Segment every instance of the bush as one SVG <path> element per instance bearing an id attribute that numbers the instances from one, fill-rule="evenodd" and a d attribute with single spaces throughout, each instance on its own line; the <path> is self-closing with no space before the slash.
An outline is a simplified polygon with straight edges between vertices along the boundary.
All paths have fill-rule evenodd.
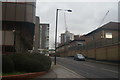
<path id="1" fill-rule="evenodd" d="M 51 65 L 51 59 L 47 56 L 45 56 L 41 54 L 31 54 L 30 56 L 40 62 L 41 64 L 44 68 L 43 70 L 46 71 L 50 69 Z"/>
<path id="2" fill-rule="evenodd" d="M 12 60 L 9 56 L 3 55 L 2 56 L 2 72 L 5 73 L 9 73 L 14 71 L 14 64 Z"/>
<path id="3" fill-rule="evenodd" d="M 21 71 L 24 72 L 37 72 L 46 71 L 50 69 L 51 63 L 51 59 L 49 57 L 39 54 L 11 54 L 13 55 L 9 55 L 13 61 L 15 65 L 15 70 L 21 72 Z"/>

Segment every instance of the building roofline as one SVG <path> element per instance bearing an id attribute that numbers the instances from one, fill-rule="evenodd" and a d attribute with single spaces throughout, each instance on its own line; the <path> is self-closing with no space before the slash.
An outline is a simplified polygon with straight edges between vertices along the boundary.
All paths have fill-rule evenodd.
<path id="1" fill-rule="evenodd" d="M 73 40 L 69 42 L 63 44 L 58 47 L 57 48 L 57 49 L 61 47 L 69 44 L 70 43 L 77 41 L 83 41 L 84 42 L 86 40 Z"/>
<path id="2" fill-rule="evenodd" d="M 84 35 L 85 36 L 87 36 L 96 32 L 103 30 L 119 30 L 119 28 L 117 29 L 111 29 L 104 27 L 112 24 L 116 24 L 120 25 L 120 22 L 110 22 L 108 23 L 107 23 L 104 25 L 90 32 L 89 33 Z"/>

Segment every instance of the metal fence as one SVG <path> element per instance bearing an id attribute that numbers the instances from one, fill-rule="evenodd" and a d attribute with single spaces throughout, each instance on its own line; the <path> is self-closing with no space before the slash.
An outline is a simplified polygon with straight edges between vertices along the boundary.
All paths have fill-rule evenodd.
<path id="1" fill-rule="evenodd" d="M 120 39 L 117 37 L 114 38 L 110 39 L 104 38 L 106 39 L 102 39 L 98 41 L 93 41 L 88 43 L 84 45 L 79 45 L 67 48 L 69 49 L 67 50 L 84 50 L 98 48 L 112 45 L 118 45 L 120 43 Z"/>

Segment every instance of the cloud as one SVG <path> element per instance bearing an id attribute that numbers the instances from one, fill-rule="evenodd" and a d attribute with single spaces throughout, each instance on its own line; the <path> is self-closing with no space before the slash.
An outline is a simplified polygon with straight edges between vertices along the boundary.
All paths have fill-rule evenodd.
<path id="1" fill-rule="evenodd" d="M 50 47 L 53 47 L 55 30 L 55 26 L 56 10 L 57 8 L 66 9 L 72 9 L 73 12 L 71 13 L 67 13 L 66 11 L 66 21 L 68 29 L 71 33 L 78 34 L 85 34 L 101 26 L 98 25 L 101 25 L 111 21 L 119 21 L 117 20 L 118 18 L 118 3 L 116 2 L 62 2 L 56 3 L 58 2 L 39 2 L 37 3 L 37 7 L 36 11 L 37 11 L 36 15 L 40 16 L 40 22 L 49 23 L 50 25 Z M 61 11 L 59 11 L 58 26 L 58 36 L 65 31 L 65 26 L 64 13 Z M 102 24 L 100 24 L 103 18 L 108 10 L 109 10 L 109 14 L 106 17 Z"/>
<path id="2" fill-rule="evenodd" d="M 38 0 L 38 2 L 118 2 L 120 0 Z"/>

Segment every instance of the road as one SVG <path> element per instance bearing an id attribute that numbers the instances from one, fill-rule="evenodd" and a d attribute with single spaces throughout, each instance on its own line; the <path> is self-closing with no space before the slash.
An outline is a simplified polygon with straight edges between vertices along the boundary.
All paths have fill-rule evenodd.
<path id="1" fill-rule="evenodd" d="M 66 57 L 66 58 L 57 57 L 57 63 L 73 71 L 86 78 L 118 78 L 118 66 L 106 65 L 107 64 L 94 63 L 86 61 L 77 61 L 73 60 L 73 58 Z"/>

